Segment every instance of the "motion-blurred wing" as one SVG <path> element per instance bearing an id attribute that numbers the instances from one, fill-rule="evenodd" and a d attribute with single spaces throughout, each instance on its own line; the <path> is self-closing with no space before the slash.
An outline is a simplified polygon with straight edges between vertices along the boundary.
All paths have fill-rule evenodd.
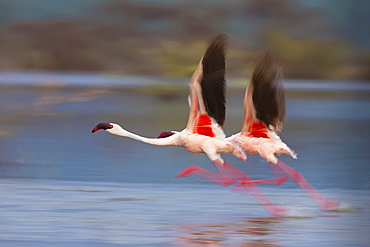
<path id="1" fill-rule="evenodd" d="M 283 84 L 283 74 L 282 70 L 275 60 L 270 52 L 264 51 L 259 54 L 251 82 L 247 88 L 244 102 L 245 118 L 242 131 L 243 133 L 250 131 L 251 126 L 257 126 L 255 123 L 259 121 L 264 123 L 267 127 L 272 126 L 276 132 L 282 129 L 285 118 L 285 94 Z M 257 125 L 261 127 L 261 124 Z"/>
<path id="2" fill-rule="evenodd" d="M 225 73 L 225 51 L 226 47 L 227 35 L 223 34 L 219 34 L 213 41 L 208 48 L 202 60 L 203 75 L 201 82 L 201 88 L 203 101 L 206 111 L 210 117 L 214 118 L 219 125 L 223 127 L 225 120 L 226 111 L 225 100 L 225 92 L 226 88 Z"/>
<path id="3" fill-rule="evenodd" d="M 187 129 L 193 132 L 211 137 L 224 135 L 222 129 L 218 128 L 215 125 L 223 126 L 225 119 L 226 110 L 225 103 L 225 52 L 227 36 L 224 34 L 219 34 L 212 42 L 209 46 L 199 64 L 191 79 L 190 88 L 190 98 L 189 102 L 190 106 L 190 110 Z M 217 124 L 214 123 L 215 120 Z"/>

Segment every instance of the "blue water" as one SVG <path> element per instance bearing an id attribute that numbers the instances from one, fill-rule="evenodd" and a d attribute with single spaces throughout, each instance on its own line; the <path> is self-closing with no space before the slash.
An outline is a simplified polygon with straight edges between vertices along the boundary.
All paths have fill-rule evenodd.
<path id="1" fill-rule="evenodd" d="M 144 85 L 134 90 L 129 78 L 120 78 L 127 87 L 118 88 L 75 85 L 72 81 L 89 80 L 83 77 L 73 79 L 73 75 L 69 75 L 72 82 L 67 86 L 35 85 L 40 83 L 16 83 L 23 86 L 10 87 L 0 76 L 0 220 L 0 246 L 367 246 L 369 241 L 370 199 L 369 141 L 370 107 L 369 87 L 364 84 L 341 82 L 335 88 L 336 82 L 325 82 L 325 88 L 314 82 L 303 82 L 304 88 L 297 82 L 287 82 L 287 122 L 280 137 L 298 154 L 298 161 L 282 155 L 281 160 L 299 171 L 325 196 L 342 202 L 342 210 L 334 212 L 322 211 L 292 180 L 280 186 L 259 185 L 275 204 L 290 208 L 288 217 L 270 216 L 250 195 L 242 194 L 216 185 L 197 177 L 173 178 L 176 173 L 189 166 L 198 165 L 210 170 L 216 170 L 203 154 L 193 154 L 177 147 L 156 147 L 100 132 L 91 135 L 91 129 L 100 121 L 117 122 L 129 130 L 145 136 L 156 137 L 162 130 L 180 130 L 185 127 L 188 111 L 186 92 L 171 95 L 157 91 L 149 92 Z M 243 117 L 242 111 L 243 91 L 230 89 L 228 93 L 228 108 L 225 132 L 229 135 L 239 131 Z M 257 179 L 267 178 L 273 176 L 267 164 L 258 156 L 250 156 L 245 164 L 231 155 L 222 155 L 228 162 Z M 294 90 L 298 90 L 305 96 L 297 97 Z"/>

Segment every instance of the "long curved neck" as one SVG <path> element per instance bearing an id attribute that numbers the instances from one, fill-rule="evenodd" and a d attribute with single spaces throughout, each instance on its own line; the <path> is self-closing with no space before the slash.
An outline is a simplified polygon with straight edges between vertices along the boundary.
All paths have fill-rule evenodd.
<path id="1" fill-rule="evenodd" d="M 105 131 L 115 135 L 126 137 L 139 141 L 153 145 L 164 146 L 179 146 L 177 139 L 177 134 L 174 135 L 166 138 L 147 138 L 130 132 L 124 129 L 120 126 L 119 125 L 115 125 L 113 129 L 109 129 Z"/>

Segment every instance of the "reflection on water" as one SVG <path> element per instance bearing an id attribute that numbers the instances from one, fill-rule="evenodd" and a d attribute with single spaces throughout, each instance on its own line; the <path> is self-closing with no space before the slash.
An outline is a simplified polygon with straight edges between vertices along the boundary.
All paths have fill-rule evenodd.
<path id="1" fill-rule="evenodd" d="M 256 217 L 254 218 L 242 217 L 234 221 L 227 221 L 217 224 L 193 225 L 187 227 L 183 227 L 182 231 L 184 231 L 184 236 L 179 237 L 182 241 L 179 243 L 186 246 L 233 246 L 235 243 L 235 239 L 241 239 L 237 242 L 238 246 L 281 246 L 279 239 L 274 238 L 274 234 L 278 234 L 275 224 L 280 224 L 284 219 L 276 217 Z M 230 239 L 234 239 L 234 241 L 230 241 Z"/>
<path id="2" fill-rule="evenodd" d="M 298 170 L 326 197 L 342 201 L 351 208 L 350 212 L 323 212 L 291 181 L 277 187 L 265 185 L 260 186 L 273 202 L 291 209 L 291 218 L 269 217 L 264 210 L 251 196 L 237 193 L 210 183 L 194 176 L 178 179 L 173 176 L 190 165 L 198 165 L 210 170 L 215 169 L 203 154 L 191 154 L 177 147 L 156 147 L 100 132 L 92 135 L 91 128 L 101 121 L 117 122 L 129 130 L 145 136 L 153 137 L 165 130 L 180 130 L 185 127 L 188 113 L 187 90 L 169 91 L 144 88 L 98 88 L 49 86 L 23 87 L 0 86 L 0 219 L 0 241 L 3 246 L 63 246 L 116 246 L 120 244 L 131 246 L 363 246 L 368 242 L 370 173 L 368 168 L 369 152 L 370 99 L 367 91 L 350 90 L 342 85 L 339 93 L 324 91 L 295 91 L 290 88 L 287 93 L 287 123 L 281 135 L 284 141 L 298 153 L 298 161 L 287 157 L 281 157 L 282 161 Z M 225 132 L 229 135 L 239 131 L 243 118 L 243 90 L 229 89 L 227 116 Z M 246 164 L 231 155 L 223 155 L 228 162 L 251 175 L 252 179 L 270 178 L 272 174 L 266 163 L 257 156 L 249 156 Z"/>

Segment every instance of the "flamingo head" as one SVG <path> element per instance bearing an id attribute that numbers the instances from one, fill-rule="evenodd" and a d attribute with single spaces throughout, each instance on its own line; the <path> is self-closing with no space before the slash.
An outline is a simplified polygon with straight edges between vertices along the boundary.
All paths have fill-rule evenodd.
<path id="1" fill-rule="evenodd" d="M 93 128 L 92 133 L 93 133 L 101 129 L 105 130 L 112 129 L 114 126 L 110 123 L 105 122 L 101 122 L 99 123 Z"/>
<path id="2" fill-rule="evenodd" d="M 165 138 L 173 135 L 177 132 L 169 131 L 164 131 L 160 133 L 160 135 L 156 138 Z"/>

